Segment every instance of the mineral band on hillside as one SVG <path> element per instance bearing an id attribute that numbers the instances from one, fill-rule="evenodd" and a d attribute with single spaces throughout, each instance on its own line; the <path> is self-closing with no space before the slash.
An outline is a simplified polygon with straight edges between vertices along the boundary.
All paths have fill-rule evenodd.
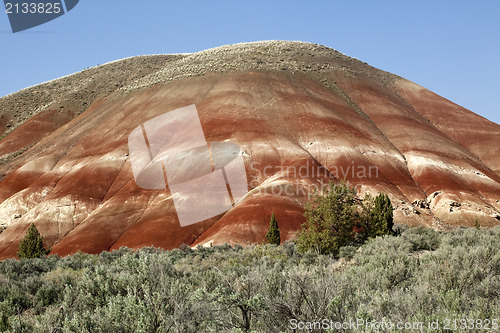
<path id="1" fill-rule="evenodd" d="M 15 257 L 20 240 L 31 223 L 35 224 L 54 254 L 66 255 L 80 250 L 91 253 L 127 247 L 156 246 L 171 250 L 184 243 L 192 246 L 231 243 L 247 244 L 262 243 L 272 212 L 280 223 L 282 241 L 293 238 L 304 219 L 304 207 L 310 191 L 331 180 L 347 179 L 361 194 L 383 192 L 388 194 L 395 208 L 395 224 L 420 225 L 443 229 L 464 225 L 494 226 L 500 224 L 500 145 L 500 126 L 485 119 L 401 77 L 379 70 L 324 46 L 301 42 L 270 41 L 225 46 L 193 54 L 141 56 L 112 62 L 17 92 L 0 99 L 0 127 L 3 137 L 0 142 L 0 258 Z M 170 193 L 166 191 L 141 189 L 134 183 L 126 137 L 139 125 L 161 114 L 192 104 L 196 105 L 207 142 L 232 142 L 241 148 L 250 187 L 249 192 L 233 209 L 206 221 L 183 228 L 179 225 Z M 300 168 L 329 170 L 324 174 L 289 172 Z M 378 170 L 368 175 L 351 170 Z"/>

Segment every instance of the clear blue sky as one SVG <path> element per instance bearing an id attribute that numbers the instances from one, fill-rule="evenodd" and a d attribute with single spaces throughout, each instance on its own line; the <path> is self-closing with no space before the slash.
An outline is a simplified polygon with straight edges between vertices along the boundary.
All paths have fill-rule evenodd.
<path id="1" fill-rule="evenodd" d="M 500 107 L 496 100 L 500 95 L 500 1 L 271 1 L 234 1 L 114 0 L 80 0 L 79 4 L 69 13 L 51 22 L 24 32 L 12 34 L 5 12 L 0 13 L 0 96 L 89 67 L 125 57 L 147 54 L 193 52 L 227 44 L 263 40 L 299 40 L 322 44 L 413 81 L 495 122 L 500 124 Z"/>

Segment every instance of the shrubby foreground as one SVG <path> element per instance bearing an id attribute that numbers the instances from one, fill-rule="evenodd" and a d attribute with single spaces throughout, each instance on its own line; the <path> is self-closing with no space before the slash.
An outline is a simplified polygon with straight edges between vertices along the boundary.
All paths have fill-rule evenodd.
<path id="1" fill-rule="evenodd" d="M 338 322 L 360 319 L 399 322 L 415 321 L 426 322 L 449 319 L 500 319 L 500 227 L 490 229 L 458 229 L 445 233 L 423 228 L 406 229 L 398 236 L 376 237 L 358 248 L 352 246 L 342 247 L 337 257 L 309 252 L 300 254 L 292 242 L 281 245 L 259 245 L 245 248 L 229 245 L 192 250 L 187 246 L 173 251 L 145 248 L 135 251 L 123 248 L 117 251 L 92 255 L 80 253 L 69 257 L 50 256 L 42 259 L 8 260 L 0 262 L 0 330 L 10 332 L 290 332 L 290 320 L 307 322 L 327 319 Z"/>

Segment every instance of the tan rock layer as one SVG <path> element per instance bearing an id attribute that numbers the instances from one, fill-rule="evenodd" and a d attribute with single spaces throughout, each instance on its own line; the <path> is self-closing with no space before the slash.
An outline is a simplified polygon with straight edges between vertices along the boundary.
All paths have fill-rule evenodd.
<path id="1" fill-rule="evenodd" d="M 121 247 L 157 246 L 169 249 L 185 244 L 262 243 L 273 211 L 280 226 L 283 240 L 292 238 L 304 220 L 303 208 L 313 191 L 332 179 L 348 179 L 361 193 L 382 191 L 389 194 L 395 207 L 395 222 L 444 228 L 461 225 L 473 225 L 476 219 L 484 226 L 498 225 L 500 216 L 500 161 L 498 149 L 500 126 L 478 116 L 415 84 L 318 45 L 289 42 L 263 42 L 224 47 L 191 55 L 150 56 L 149 74 L 137 77 L 138 65 L 130 70 L 131 59 L 102 66 L 63 79 L 76 95 L 73 99 L 67 92 L 51 101 L 33 102 L 31 106 L 37 110 L 0 141 L 3 179 L 0 183 L 0 223 L 4 229 L 0 236 L 0 258 L 13 257 L 27 227 L 34 222 L 55 254 L 66 255 L 80 250 L 93 253 Z M 236 207 L 207 221 L 180 228 L 170 192 L 140 189 L 134 181 L 128 156 L 127 136 L 138 125 L 161 114 L 191 104 L 196 104 L 207 142 L 229 141 L 238 144 L 243 151 L 250 191 Z M 37 91 L 53 92 L 60 88 L 60 82 L 55 81 L 0 99 L 0 114 L 11 115 L 14 105 L 19 105 Z M 57 98 L 66 98 L 71 105 L 78 104 L 79 92 L 95 86 L 93 101 L 82 112 L 56 111 Z M 125 81 L 112 90 L 113 79 L 103 82 L 115 72 Z M 147 68 L 149 62 L 143 57 L 137 61 Z M 79 91 L 78 81 L 86 82 Z"/>

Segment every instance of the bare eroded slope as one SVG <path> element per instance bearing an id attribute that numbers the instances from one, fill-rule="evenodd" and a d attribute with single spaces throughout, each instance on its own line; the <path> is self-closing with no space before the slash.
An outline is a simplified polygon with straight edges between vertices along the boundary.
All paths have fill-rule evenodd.
<path id="1" fill-rule="evenodd" d="M 299 42 L 260 42 L 222 47 L 193 54 L 131 58 L 111 63 L 21 91 L 0 99 L 0 113 L 6 121 L 0 147 L 2 179 L 0 183 L 0 222 L 4 230 L 0 235 L 0 259 L 15 256 L 17 245 L 30 223 L 35 222 L 53 252 L 64 255 L 80 250 L 93 253 L 125 246 L 138 247 L 152 245 L 171 249 L 182 244 L 233 243 L 247 244 L 262 241 L 272 212 L 276 215 L 284 239 L 291 238 L 304 219 L 303 208 L 311 189 L 331 178 L 346 178 L 362 192 L 389 192 L 395 208 L 396 222 L 440 228 L 473 224 L 476 219 L 483 225 L 497 225 L 500 218 L 500 189 L 499 126 L 409 81 L 382 71 L 323 46 Z M 141 189 L 134 183 L 126 140 L 131 131 L 145 121 L 164 113 L 191 104 L 196 104 L 207 141 L 232 141 L 242 148 L 250 191 L 238 205 L 224 214 L 181 229 L 169 191 Z M 301 175 L 290 170 L 304 170 Z"/>

